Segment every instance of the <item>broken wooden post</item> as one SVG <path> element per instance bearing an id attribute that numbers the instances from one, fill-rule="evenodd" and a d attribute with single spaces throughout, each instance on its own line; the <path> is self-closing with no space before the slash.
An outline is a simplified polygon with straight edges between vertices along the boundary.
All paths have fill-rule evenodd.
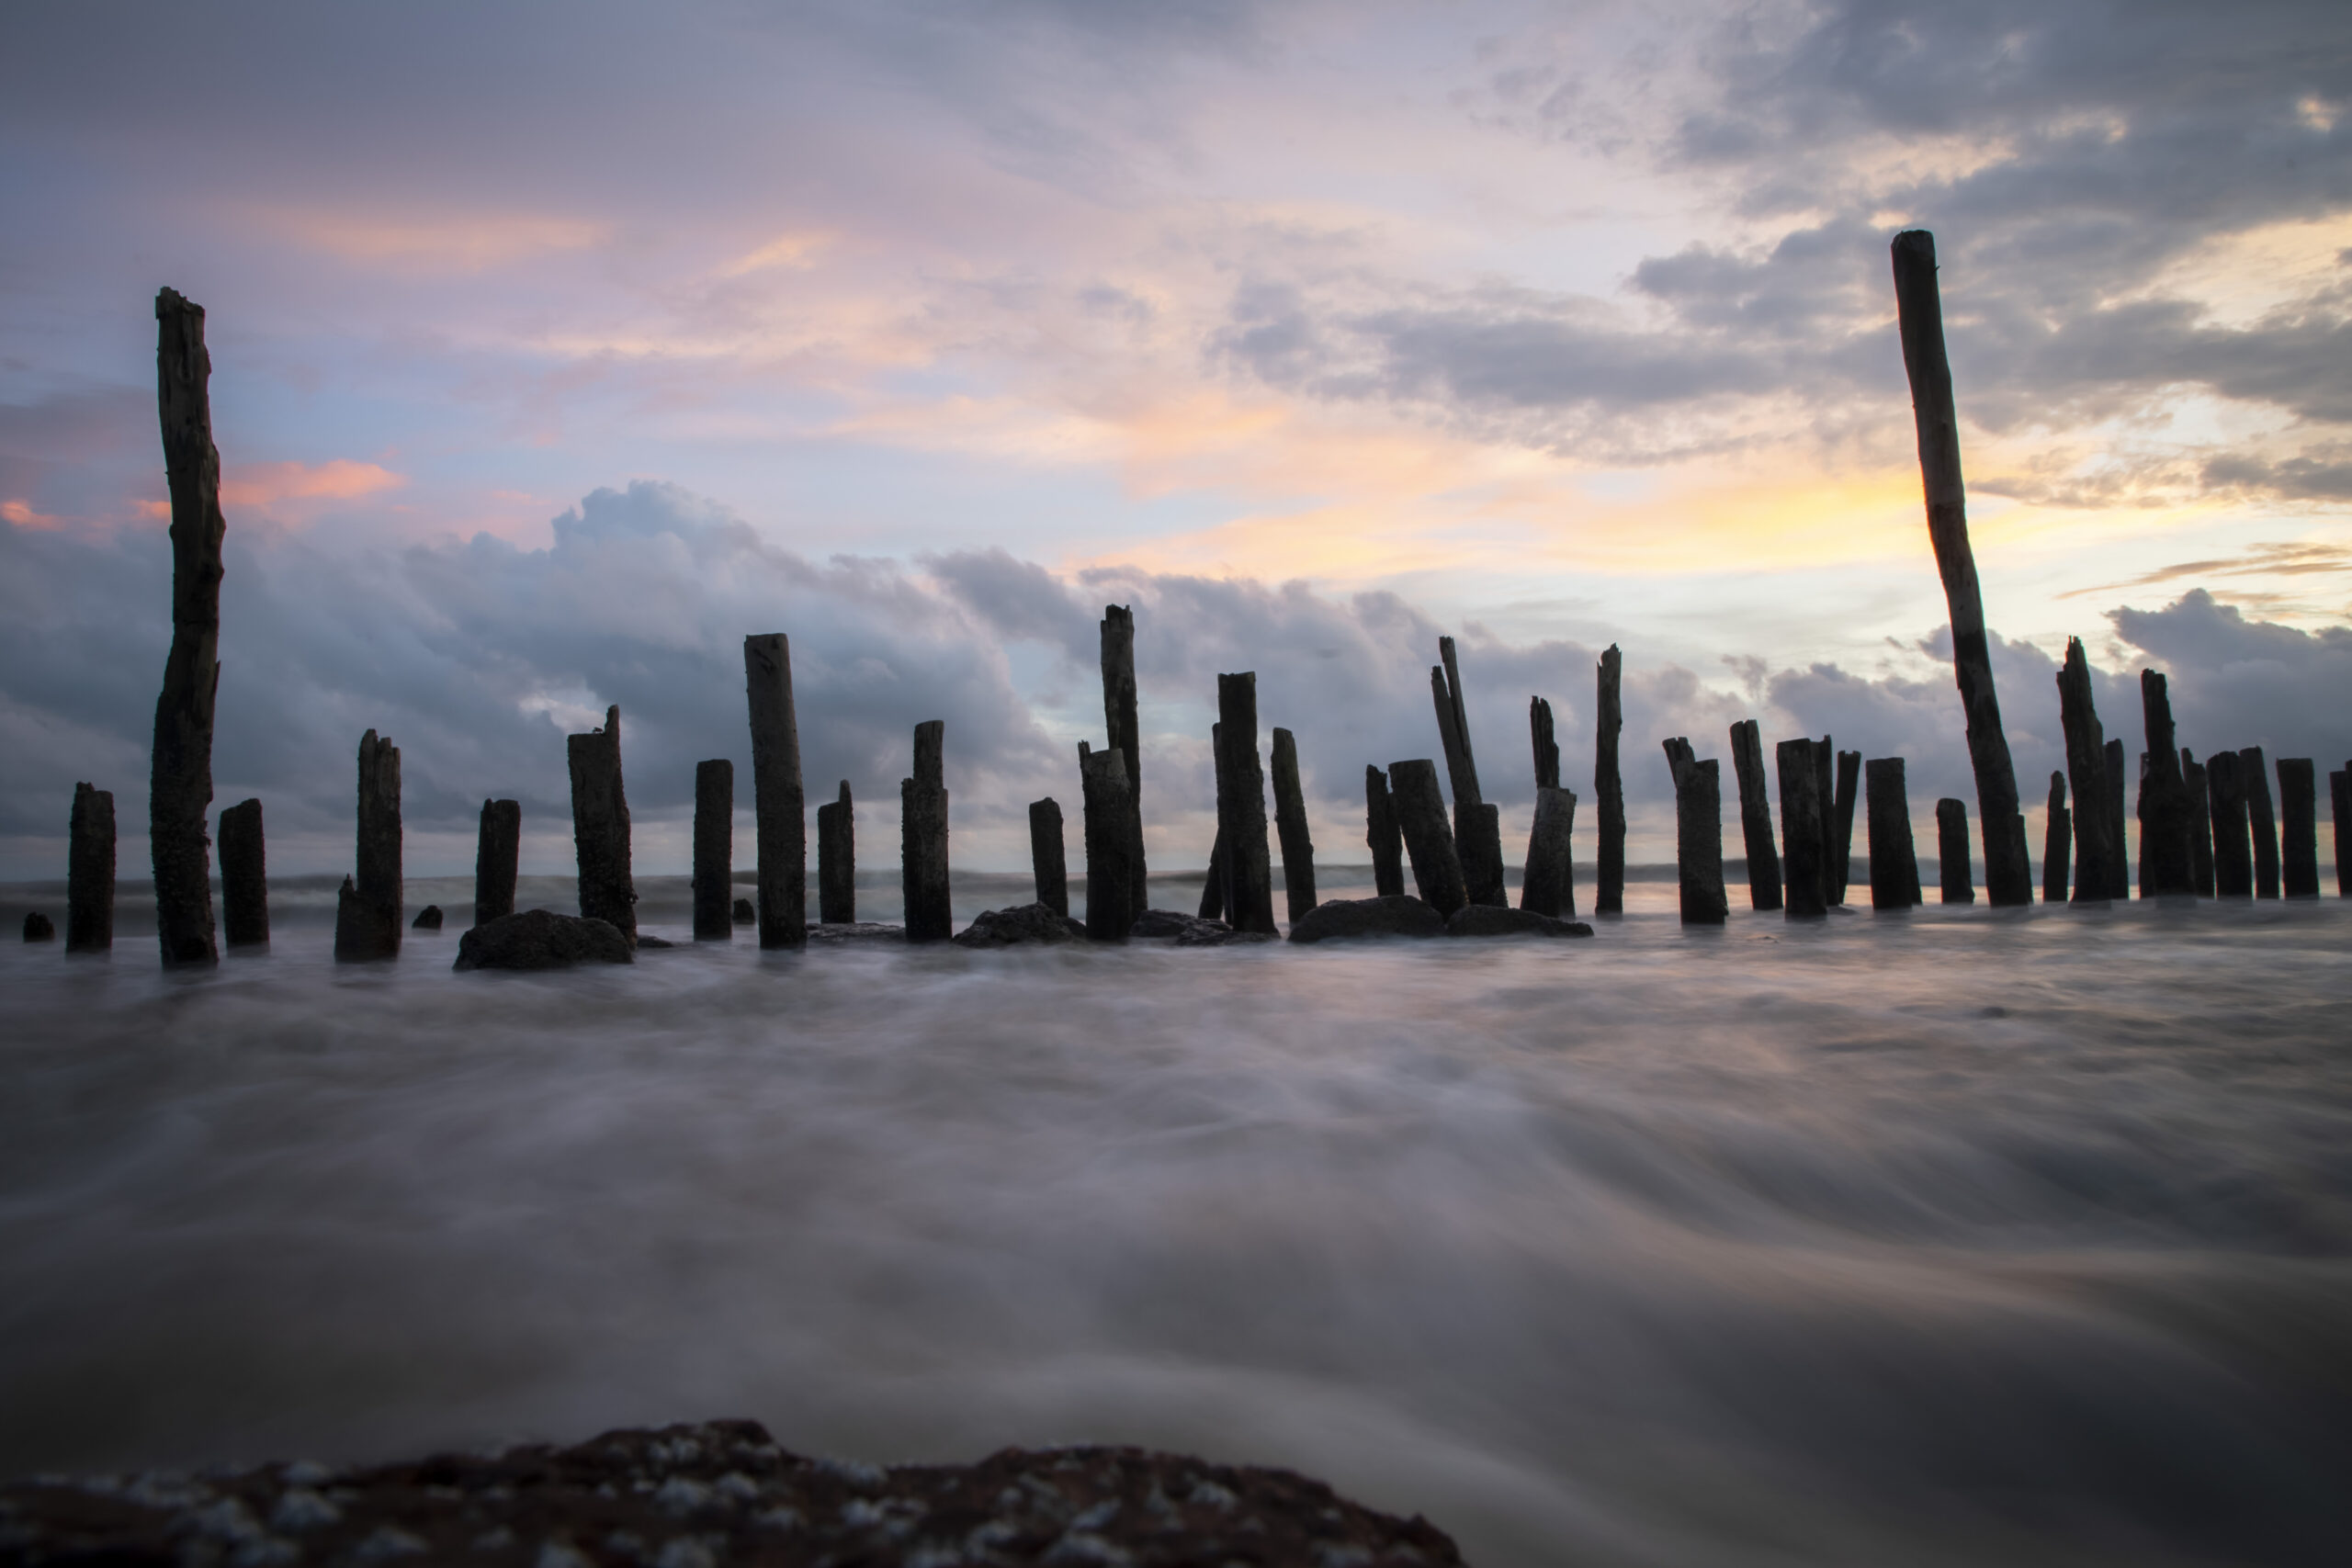
<path id="1" fill-rule="evenodd" d="M 2206 764 L 2214 846 L 2216 896 L 2222 897 L 2252 897 L 2254 872 L 2245 801 L 2240 780 L 2240 756 L 2234 751 L 2223 750 L 2211 753 Z"/>
<path id="2" fill-rule="evenodd" d="M 841 780 L 835 800 L 819 805 L 817 815 L 819 836 L 819 919 L 821 924 L 851 924 L 855 922 L 855 871 L 854 803 L 848 780 Z"/>
<path id="3" fill-rule="evenodd" d="M 2066 774 L 2052 771 L 2046 813 L 2043 893 L 2044 904 L 2065 902 L 2068 886 L 2068 861 L 2072 847 L 2072 820 L 2067 803 Z"/>
<path id="4" fill-rule="evenodd" d="M 1684 925 L 1723 925 L 1728 918 L 1722 860 L 1720 767 L 1715 760 L 1697 761 L 1686 738 L 1676 737 L 1662 742 L 1677 795 L 1678 862 L 1680 922 Z"/>
<path id="5" fill-rule="evenodd" d="M 1905 909 L 1921 903 L 1922 899 L 1907 801 L 1904 758 L 1869 759 L 1864 765 L 1867 828 L 1873 910 Z"/>
<path id="6" fill-rule="evenodd" d="M 1554 716 L 1549 702 L 1540 696 L 1531 696 L 1530 718 L 1535 780 L 1538 789 L 1560 787 L 1560 754 L 1555 737 Z"/>
<path id="7" fill-rule="evenodd" d="M 578 903 L 582 918 L 600 919 L 614 925 L 634 947 L 637 938 L 629 816 L 623 785 L 618 707 L 608 706 L 605 725 L 588 733 L 567 736 L 578 882 Z"/>
<path id="8" fill-rule="evenodd" d="M 2119 824 L 2109 818 L 2111 796 L 2108 780 L 2108 748 L 2098 716 L 2085 650 L 2080 638 L 2069 638 L 2064 664 L 2056 675 L 2069 782 L 2075 797 L 2072 815 L 2075 861 L 2073 898 L 2079 902 L 2106 901 L 2111 897 L 2113 858 L 2120 854 Z"/>
<path id="9" fill-rule="evenodd" d="M 2312 760 L 2282 758 L 2276 763 L 2279 784 L 2280 868 L 2281 893 L 2287 898 L 2319 897 L 2316 828 L 2315 771 Z"/>
<path id="10" fill-rule="evenodd" d="M 2214 897 L 2214 867 L 2209 789 L 2205 768 L 2195 761 L 2192 750 L 2182 747 L 2180 754 L 2183 790 L 2188 804 L 2192 879 L 2197 896 L 2207 897 Z"/>
<path id="11" fill-rule="evenodd" d="M 2192 831 L 2193 815 L 2181 769 L 2165 674 L 2143 669 L 2141 686 L 2148 751 L 2141 826 L 2143 865 L 2142 896 L 2194 895 L 2196 887 Z"/>
<path id="12" fill-rule="evenodd" d="M 1447 822 L 1445 806 L 1432 759 L 1393 761 L 1388 770 L 1390 794 L 1419 899 L 1447 918 L 1469 902 L 1454 835 Z"/>
<path id="13" fill-rule="evenodd" d="M 787 637 L 779 633 L 746 637 L 744 648 L 754 791 L 756 911 L 760 947 L 765 949 L 805 947 L 807 852 L 805 804 Z"/>
<path id="14" fill-rule="evenodd" d="M 1030 804 L 1028 807 L 1036 900 L 1067 919 L 1069 911 L 1063 814 L 1057 801 L 1049 797 Z"/>
<path id="15" fill-rule="evenodd" d="M 1891 243 L 1901 344 L 1911 388 L 1928 529 L 1947 598 L 1957 684 L 1962 694 L 1981 819 L 1990 901 L 1997 907 L 2030 904 L 2032 890 L 2016 781 L 1994 682 L 1980 585 L 1968 535 L 1955 404 L 1943 333 L 1933 236 L 1924 229 L 1901 232 Z"/>
<path id="16" fill-rule="evenodd" d="M 1622 722 L 1621 690 L 1622 655 L 1614 643 L 1604 651 L 1598 664 L 1594 784 L 1597 798 L 1599 838 L 1595 909 L 1598 914 L 1622 914 L 1626 826 L 1619 754 Z"/>
<path id="17" fill-rule="evenodd" d="M 337 961 L 368 961 L 398 957 L 403 934 L 402 906 L 403 899 L 400 753 L 397 748 L 372 729 L 365 732 L 358 750 L 356 868 L 339 888 L 334 954 Z"/>
<path id="18" fill-rule="evenodd" d="M 208 822 L 212 794 L 211 756 L 219 672 L 220 599 L 225 524 L 219 503 L 220 459 L 212 437 L 209 403 L 209 361 L 204 340 L 205 310 L 166 288 L 156 296 L 158 411 L 169 495 L 173 559 L 173 634 L 155 715 L 151 770 L 150 835 L 160 951 L 164 965 L 217 962 L 209 875 Z"/>
<path id="19" fill-rule="evenodd" d="M 1219 816 L 1198 911 L 1199 918 L 1205 919 L 1223 919 L 1226 908 L 1226 836 L 1223 824 L 1224 765 L 1221 725 L 1212 724 L 1212 754 L 1215 796 Z"/>
<path id="20" fill-rule="evenodd" d="M 1758 721 L 1738 721 L 1730 727 L 1730 739 L 1740 803 L 1743 837 L 1752 908 L 1762 912 L 1782 908 L 1781 878 L 1778 854 L 1775 847 L 1767 782 L 1762 761 Z"/>
<path id="21" fill-rule="evenodd" d="M 1971 905 L 1974 900 L 1965 803 L 1951 796 L 1939 799 L 1936 808 L 1939 834 L 1939 903 Z"/>
<path id="22" fill-rule="evenodd" d="M 1787 919 L 1824 917 L 1828 909 L 1823 855 L 1826 843 L 1819 756 L 1826 743 L 1804 739 L 1778 742 L 1775 761 L 1781 801 L 1784 857 Z"/>
<path id="23" fill-rule="evenodd" d="M 1124 756 L 1130 815 L 1131 914 L 1138 918 L 1148 907 L 1147 867 L 1141 812 L 1139 727 L 1134 648 L 1134 620 L 1131 607 L 1106 605 L 1100 627 L 1100 654 L 1109 747 Z M 1093 895 L 1090 882 L 1089 907 L 1092 908 Z"/>
<path id="24" fill-rule="evenodd" d="M 520 807 L 517 801 L 484 799 L 480 819 L 473 923 L 478 926 L 514 914 L 518 874 Z"/>
<path id="25" fill-rule="evenodd" d="M 1218 675 L 1220 768 L 1219 824 L 1226 854 L 1223 899 L 1227 922 L 1236 930 L 1278 935 L 1273 918 L 1264 805 L 1264 773 L 1257 745 L 1258 727 L 1254 672 Z"/>
<path id="26" fill-rule="evenodd" d="M 1274 728 L 1272 743 L 1272 773 L 1276 808 L 1276 830 L 1284 873 L 1287 918 L 1295 924 L 1317 904 L 1312 845 L 1299 774 L 1295 737 L 1290 729 Z"/>
<path id="27" fill-rule="evenodd" d="M 1401 835 L 1386 777 L 1377 766 L 1365 765 L 1367 840 L 1373 858 L 1376 895 L 1382 897 L 1401 896 L 1404 892 Z"/>
<path id="28" fill-rule="evenodd" d="M 1572 847 L 1574 819 L 1577 798 L 1572 790 L 1539 784 L 1521 886 L 1520 908 L 1560 919 L 1575 919 Z"/>
<path id="29" fill-rule="evenodd" d="M 66 952 L 105 951 L 111 948 L 117 861 L 114 795 L 78 782 L 70 813 Z"/>
<path id="30" fill-rule="evenodd" d="M 223 936 L 227 946 L 266 946 L 270 940 L 262 803 L 255 797 L 223 810 L 220 816 L 219 840 L 221 883 Z"/>
<path id="31" fill-rule="evenodd" d="M 1091 941 L 1125 942 L 1135 925 L 1133 842 L 1128 829 L 1132 806 L 1124 753 L 1114 746 L 1096 753 L 1083 739 L 1078 743 L 1081 784 L 1087 886 L 1086 930 Z"/>
<path id="32" fill-rule="evenodd" d="M 1498 831 L 1484 804 L 1469 734 L 1453 637 L 1440 637 L 1442 665 L 1431 667 L 1432 694 L 1453 797 L 1453 827 L 1470 902 L 1498 907 L 1508 907 Z"/>
<path id="33" fill-rule="evenodd" d="M 913 942 L 948 940 L 953 929 L 948 856 L 948 794 L 944 785 L 944 719 L 918 723 L 913 731 L 913 775 L 902 781 L 902 887 L 907 941 Z"/>
<path id="34" fill-rule="evenodd" d="M 2257 746 L 2240 750 L 2238 777 L 2248 814 L 2255 876 L 2255 896 L 2258 898 L 2277 898 L 2279 895 L 2279 867 L 2278 848 L 2271 793 L 2263 749 Z"/>
<path id="35" fill-rule="evenodd" d="M 1834 835 L 1834 737 L 1826 734 L 1813 746 L 1817 829 L 1816 840 L 1821 890 L 1826 908 L 1843 901 L 1836 882 Z"/>
<path id="36" fill-rule="evenodd" d="M 2352 897 L 2352 761 L 2347 761 L 2344 769 L 2331 771 L 2329 775 L 2332 821 L 2334 829 L 2335 860 L 2339 898 Z"/>
<path id="37" fill-rule="evenodd" d="M 1835 904 L 1844 906 L 1850 878 L 1850 846 L 1862 756 L 1859 750 L 1837 753 L 1837 774 L 1831 850 Z"/>
<path id="38" fill-rule="evenodd" d="M 693 935 L 696 941 L 732 940 L 731 880 L 733 778 L 731 760 L 713 759 L 697 762 L 695 778 L 691 891 Z"/>
<path id="39" fill-rule="evenodd" d="M 2130 897 L 2130 861 L 2124 783 L 2126 757 L 2124 743 L 2120 739 L 2109 739 L 2104 749 L 2104 773 L 2112 852 L 2108 864 L 2108 897 L 2118 901 Z"/>

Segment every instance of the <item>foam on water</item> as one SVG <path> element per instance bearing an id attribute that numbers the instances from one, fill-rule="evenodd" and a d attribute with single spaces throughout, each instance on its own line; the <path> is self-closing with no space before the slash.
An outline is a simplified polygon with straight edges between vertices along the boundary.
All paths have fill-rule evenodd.
<path id="1" fill-rule="evenodd" d="M 96 961 L 10 944 L 0 966 L 0 1471 L 107 1469 L 299 1455 L 337 1460 L 721 1414 L 760 1417 L 790 1448 L 876 1461 L 970 1458 L 1003 1443 L 1125 1440 L 1305 1469 L 1379 1507 L 1428 1513 L 1483 1564 L 2337 1562 L 2352 1516 L 2352 909 L 2343 904 L 1846 915 L 1805 927 L 1740 914 L 1724 932 L 1682 934 L 1658 886 L 1592 942 L 1231 949 L 755 952 L 747 939 L 568 976 L 451 975 L 461 886 L 446 933 L 415 933 L 398 965 L 336 969 L 323 921 L 288 902 L 270 953 L 165 976 L 137 933 Z M 684 911 L 654 887 L 651 930 Z"/>

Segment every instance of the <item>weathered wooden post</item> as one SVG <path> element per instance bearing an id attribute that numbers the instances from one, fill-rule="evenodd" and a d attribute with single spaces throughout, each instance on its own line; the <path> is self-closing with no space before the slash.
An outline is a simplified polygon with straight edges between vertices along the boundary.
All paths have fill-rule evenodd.
<path id="1" fill-rule="evenodd" d="M 1404 892 L 1401 835 L 1386 777 L 1375 765 L 1365 765 L 1367 841 L 1373 856 L 1376 896 L 1401 896 Z"/>
<path id="2" fill-rule="evenodd" d="M 150 832 L 161 956 L 164 965 L 217 962 L 209 876 L 208 821 L 212 795 L 211 754 L 219 671 L 220 598 L 225 523 L 219 503 L 220 459 L 212 437 L 209 403 L 209 361 L 204 340 L 205 310 L 166 288 L 156 296 L 158 411 L 170 502 L 173 562 L 173 635 L 156 710 L 151 771 Z"/>
<path id="3" fill-rule="evenodd" d="M 1132 802 L 1125 775 L 1125 754 L 1114 746 L 1096 753 L 1084 740 L 1078 742 L 1083 807 L 1083 840 L 1086 858 L 1087 900 L 1086 929 L 1091 941 L 1125 942 L 1136 920 L 1132 887 L 1135 871 L 1132 842 L 1128 829 Z"/>
<path id="4" fill-rule="evenodd" d="M 1520 899 L 1521 909 L 1562 919 L 1573 919 L 1576 914 L 1572 855 L 1573 825 L 1577 798 L 1572 790 L 1539 784 Z"/>
<path id="5" fill-rule="evenodd" d="M 1835 894 L 1833 903 L 1844 906 L 1850 878 L 1850 844 L 1862 759 L 1860 750 L 1837 752 L 1837 774 L 1831 852 Z"/>
<path id="6" fill-rule="evenodd" d="M 480 925 L 514 913 L 518 875 L 520 808 L 517 801 L 485 799 L 480 815 L 473 923 Z"/>
<path id="7" fill-rule="evenodd" d="M 2281 836 L 2281 892 L 2288 898 L 2319 897 L 2316 829 L 2315 770 L 2312 759 L 2281 759 L 2276 763 L 2279 786 L 2279 815 Z"/>
<path id="8" fill-rule="evenodd" d="M 1698 761 L 1687 739 L 1676 737 L 1662 743 L 1677 795 L 1678 861 L 1680 924 L 1686 925 L 1723 925 L 1728 918 L 1722 862 L 1721 789 L 1717 761 Z"/>
<path id="9" fill-rule="evenodd" d="M 1446 918 L 1468 903 L 1466 885 L 1432 759 L 1393 761 L 1388 770 L 1390 793 L 1405 848 L 1409 858 L 1418 897 Z"/>
<path id="10" fill-rule="evenodd" d="M 806 945 L 806 810 L 787 637 L 779 633 L 746 637 L 744 647 L 754 790 L 757 927 L 762 949 L 800 948 Z"/>
<path id="11" fill-rule="evenodd" d="M 1539 789 L 1560 787 L 1560 752 L 1556 742 L 1553 712 L 1548 701 L 1540 696 L 1531 696 L 1530 721 L 1536 785 Z"/>
<path id="12" fill-rule="evenodd" d="M 2043 897 L 2044 904 L 2065 902 L 2068 886 L 2068 861 L 2072 847 L 2072 822 L 2067 802 L 2066 774 L 2052 771 L 2050 783 L 2045 836 Z"/>
<path id="13" fill-rule="evenodd" d="M 2137 863 L 2138 883 L 2143 899 L 2154 895 L 2148 862 L 2149 852 L 2154 837 L 2148 829 L 2150 760 L 2147 752 L 2142 751 L 2138 759 L 2138 789 L 2133 801 L 2133 816 L 2142 825 Z"/>
<path id="14" fill-rule="evenodd" d="M 2257 746 L 2239 750 L 2239 783 L 2246 806 L 2251 834 L 2256 897 L 2277 898 L 2279 895 L 2279 865 L 2278 840 L 2267 772 L 2263 749 Z"/>
<path id="15" fill-rule="evenodd" d="M 2352 761 L 2347 761 L 2344 769 L 2331 771 L 2329 777 L 2335 866 L 2339 897 L 2352 897 Z"/>
<path id="16" fill-rule="evenodd" d="M 1820 761 L 1825 743 L 1804 739 L 1778 742 L 1775 760 L 1781 799 L 1786 886 L 1785 914 L 1788 919 L 1825 917 L 1827 909 L 1824 858 L 1825 839 Z"/>
<path id="17" fill-rule="evenodd" d="M 2108 868 L 2108 889 L 2110 899 L 2120 900 L 2130 897 L 2130 862 L 2124 786 L 2126 758 L 2124 742 L 2119 738 L 2106 742 L 2104 764 L 2112 851 Z"/>
<path id="18" fill-rule="evenodd" d="M 2214 842 L 2216 896 L 2222 897 L 2252 897 L 2254 887 L 2254 872 L 2245 801 L 2240 777 L 2240 754 L 2226 749 L 2211 753 L 2206 764 Z"/>
<path id="19" fill-rule="evenodd" d="M 2180 762 L 2184 795 L 2188 805 L 2193 883 L 2198 896 L 2207 897 L 2214 897 L 2214 870 L 2210 798 L 2205 767 L 2196 761 L 2192 751 L 2185 747 L 2180 750 Z"/>
<path id="20" fill-rule="evenodd" d="M 115 803 L 112 792 L 95 789 L 89 783 L 77 783 L 69 819 L 68 902 L 66 933 L 66 952 L 107 951 L 111 948 L 117 866 Z"/>
<path id="21" fill-rule="evenodd" d="M 2142 689 L 2147 750 L 2143 814 L 2141 820 L 2143 862 L 2143 896 L 2194 895 L 2196 886 L 2192 830 L 2194 813 L 2189 806 L 2169 705 L 2166 676 L 2153 670 L 2143 670 Z"/>
<path id="22" fill-rule="evenodd" d="M 1295 924 L 1317 904 L 1312 845 L 1298 767 L 1295 737 L 1288 728 L 1275 728 L 1272 733 L 1272 773 L 1276 809 L 1276 831 L 1284 871 L 1287 918 Z"/>
<path id="23" fill-rule="evenodd" d="M 907 940 L 911 942 L 948 940 L 953 929 L 949 873 L 948 818 L 949 797 L 944 784 L 944 719 L 918 723 L 913 731 L 913 776 L 902 781 L 902 886 Z"/>
<path id="24" fill-rule="evenodd" d="M 1622 914 L 1626 825 L 1619 757 L 1622 719 L 1621 693 L 1622 655 L 1613 643 L 1599 660 L 1595 739 L 1595 785 L 1600 834 L 1595 908 L 1599 914 Z"/>
<path id="25" fill-rule="evenodd" d="M 1069 912 L 1063 815 L 1057 802 L 1049 796 L 1029 805 L 1033 867 L 1037 900 L 1067 919 Z"/>
<path id="26" fill-rule="evenodd" d="M 616 927 L 634 947 L 637 938 L 629 816 L 623 788 L 618 707 L 611 705 L 602 728 L 566 737 L 578 874 L 578 906 L 582 918 L 601 919 Z"/>
<path id="27" fill-rule="evenodd" d="M 852 924 L 856 919 L 854 803 L 848 780 L 841 780 L 836 798 L 818 807 L 820 924 Z"/>
<path id="28" fill-rule="evenodd" d="M 218 835 L 221 876 L 223 937 L 227 946 L 266 946 L 270 939 L 262 802 L 254 797 L 220 812 Z"/>
<path id="29" fill-rule="evenodd" d="M 1235 930 L 1278 935 L 1273 918 L 1264 803 L 1264 773 L 1258 748 L 1258 723 L 1254 672 L 1218 675 L 1219 717 L 1216 732 L 1221 750 L 1219 805 L 1219 824 L 1226 854 L 1223 899 L 1227 920 Z"/>
<path id="30" fill-rule="evenodd" d="M 1834 843 L 1834 737 L 1825 734 L 1813 747 L 1817 830 L 1816 839 L 1821 891 L 1826 908 L 1842 902 L 1842 894 L 1837 884 L 1836 850 Z"/>
<path id="31" fill-rule="evenodd" d="M 1453 798 L 1454 834 L 1471 902 L 1499 907 L 1508 907 L 1498 832 L 1483 799 L 1469 734 L 1453 637 L 1440 637 L 1442 664 L 1431 668 L 1432 694 Z"/>
<path id="32" fill-rule="evenodd" d="M 2120 824 L 2109 819 L 2108 753 L 2103 729 L 2096 710 L 2092 683 L 2082 640 L 2070 637 L 2063 665 L 2057 674 L 2068 776 L 2074 795 L 2073 828 L 2075 858 L 2073 897 L 2077 902 L 2105 901 L 2110 897 L 2112 858 L 2120 853 L 2117 839 Z"/>
<path id="33" fill-rule="evenodd" d="M 730 759 L 708 759 L 696 763 L 692 858 L 692 929 L 695 941 L 727 941 L 732 938 L 731 884 L 733 774 Z"/>
<path id="34" fill-rule="evenodd" d="M 1904 758 L 1869 759 L 1864 765 L 1867 827 L 1873 910 L 1906 909 L 1922 902 L 1908 807 Z"/>
<path id="35" fill-rule="evenodd" d="M 1763 767 L 1758 721 L 1738 721 L 1730 727 L 1730 740 L 1740 804 L 1743 836 L 1752 909 L 1759 911 L 1778 910 L 1782 908 L 1782 886 L 1778 853 L 1773 841 L 1773 830 L 1766 777 Z"/>
<path id="36" fill-rule="evenodd" d="M 1131 915 L 1138 918 L 1148 907 L 1147 867 L 1141 808 L 1139 726 L 1134 647 L 1135 633 L 1132 608 L 1107 604 L 1099 630 L 1108 744 L 1124 757 L 1130 815 Z M 1091 912 L 1095 898 L 1090 879 L 1089 904 Z"/>
<path id="37" fill-rule="evenodd" d="M 2030 904 L 2032 890 L 2016 781 L 1995 688 L 1980 586 L 1969 538 L 1953 389 L 1944 340 L 1933 235 L 1925 230 L 1900 232 L 1891 243 L 1901 343 L 1912 394 L 1928 528 L 1948 602 L 1957 683 L 1962 699 L 1983 831 L 1990 902 L 1998 907 Z"/>
<path id="38" fill-rule="evenodd" d="M 1936 809 L 1939 832 L 1939 901 L 1944 904 L 1972 905 L 1976 901 L 1972 872 L 1965 803 L 1951 796 L 1939 799 Z"/>
<path id="39" fill-rule="evenodd" d="M 1218 812 L 1218 824 L 1214 840 L 1198 914 L 1202 919 L 1219 919 L 1225 916 L 1227 840 L 1223 822 L 1223 801 L 1225 790 L 1222 725 L 1212 723 L 1212 755 L 1215 795 Z"/>
<path id="40" fill-rule="evenodd" d="M 368 961 L 398 957 L 403 933 L 402 845 L 400 752 L 389 740 L 371 729 L 364 734 L 358 750 L 356 869 L 339 889 L 334 955 L 338 961 Z"/>

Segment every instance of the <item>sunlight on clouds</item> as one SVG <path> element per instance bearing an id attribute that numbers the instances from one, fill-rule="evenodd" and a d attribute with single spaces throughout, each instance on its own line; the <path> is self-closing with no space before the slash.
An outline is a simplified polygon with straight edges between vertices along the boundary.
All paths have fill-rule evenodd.
<path id="1" fill-rule="evenodd" d="M 2188 299 L 2204 307 L 2212 325 L 2244 329 L 2271 311 L 2301 302 L 2352 281 L 2345 256 L 2352 245 L 2352 211 L 2320 218 L 2282 221 L 2217 236 L 2183 254 L 2141 288 L 2118 298 L 2117 302 L 2169 297 Z"/>
<path id="2" fill-rule="evenodd" d="M 0 502 L 0 519 L 18 527 L 54 532 L 63 528 L 63 520 L 57 515 L 35 511 L 29 503 L 19 498 Z"/>
<path id="3" fill-rule="evenodd" d="M 587 249 L 605 242 L 612 232 L 611 224 L 548 215 L 466 212 L 405 215 L 308 208 L 258 207 L 250 215 L 286 240 L 354 262 L 401 271 L 437 273 L 474 273 L 543 253 Z"/>
<path id="4" fill-rule="evenodd" d="M 223 472 L 220 492 L 222 505 L 269 509 L 288 502 L 324 502 L 355 500 L 406 484 L 405 477 L 372 463 L 334 458 L 318 466 L 291 461 L 238 466 Z"/>
<path id="5" fill-rule="evenodd" d="M 817 254 L 832 244 L 837 236 L 829 231 L 786 233 L 719 269 L 719 276 L 732 278 L 773 268 L 804 270 L 815 265 Z"/>

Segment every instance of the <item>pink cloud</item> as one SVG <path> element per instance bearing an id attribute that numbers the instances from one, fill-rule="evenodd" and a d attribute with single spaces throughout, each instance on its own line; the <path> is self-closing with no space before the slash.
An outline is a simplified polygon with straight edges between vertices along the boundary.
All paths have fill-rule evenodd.
<path id="1" fill-rule="evenodd" d="M 350 501 L 404 485 L 407 479 L 377 464 L 335 458 L 316 466 L 292 461 L 242 466 L 224 474 L 220 494 L 223 506 L 268 510 L 289 502 Z"/>
<path id="2" fill-rule="evenodd" d="M 0 519 L 17 526 L 55 532 L 64 526 L 64 520 L 59 516 L 37 512 L 25 501 L 13 499 L 0 502 Z"/>

